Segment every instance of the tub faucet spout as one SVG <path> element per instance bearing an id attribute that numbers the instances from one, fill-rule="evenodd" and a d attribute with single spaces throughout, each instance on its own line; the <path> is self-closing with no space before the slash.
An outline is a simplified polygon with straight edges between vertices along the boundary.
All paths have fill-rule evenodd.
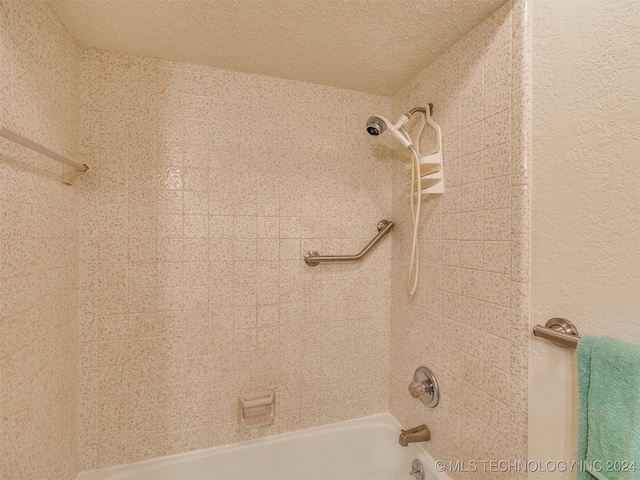
<path id="1" fill-rule="evenodd" d="M 408 446 L 409 443 L 418 442 L 429 441 L 431 437 L 430 431 L 427 426 L 423 424 L 408 430 L 401 430 L 401 433 L 399 437 L 399 442 L 401 446 Z"/>

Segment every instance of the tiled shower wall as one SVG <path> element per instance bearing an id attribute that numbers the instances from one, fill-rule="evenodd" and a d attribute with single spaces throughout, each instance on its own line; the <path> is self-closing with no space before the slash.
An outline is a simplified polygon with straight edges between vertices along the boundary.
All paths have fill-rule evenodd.
<path id="1" fill-rule="evenodd" d="M 74 155 L 94 168 L 72 188 L 59 183 L 60 165 L 0 139 L 0 378 L 7 387 L 1 390 L 0 470 L 10 478 L 72 478 L 77 470 L 76 437 L 84 470 L 391 410 L 407 427 L 426 422 L 434 433 L 429 448 L 436 458 L 450 459 L 521 458 L 526 454 L 526 385 L 528 278 L 528 23 L 523 2 L 512 1 L 462 39 L 393 98 L 394 118 L 409 108 L 432 101 L 445 135 L 445 196 L 424 202 L 421 284 L 414 299 L 404 293 L 409 229 L 405 156 L 393 158 L 383 139 L 371 140 L 362 126 L 371 113 L 390 114 L 391 99 L 302 83 L 94 51 L 79 52 L 54 15 L 40 3 L 0 1 L 0 123 L 53 148 Z M 391 214 L 393 171 L 393 272 L 390 236 L 361 264 L 308 268 L 299 259 L 308 248 L 325 253 L 356 253 L 375 232 L 375 223 Z M 265 388 L 276 388 L 278 409 L 275 425 L 250 432 L 236 426 L 236 396 Z M 405 393 L 415 367 L 424 364 L 434 369 L 443 387 L 442 404 L 431 412 Z M 81 142 L 77 148 L 76 101 L 81 100 Z M 389 387 L 389 320 L 392 298 L 391 373 Z M 76 379 L 76 340 L 80 338 L 80 379 Z M 78 224 L 82 235 L 78 262 Z"/>
<path id="2" fill-rule="evenodd" d="M 82 196 L 80 282 L 84 294 L 81 302 L 79 432 L 82 469 L 92 469 L 387 411 L 391 260 L 391 237 L 382 242 L 363 263 L 313 267 L 304 266 L 301 255 L 310 248 L 325 253 L 355 253 L 375 235 L 377 222 L 391 214 L 391 164 L 387 147 L 368 136 L 363 125 L 371 114 L 390 114 L 391 99 L 327 87 L 201 67 L 89 50 L 82 53 L 82 155 L 94 168 L 77 183 Z M 250 431 L 237 425 L 237 397 L 268 388 L 276 389 L 277 413 L 275 425 Z"/>
<path id="3" fill-rule="evenodd" d="M 528 274 L 529 122 L 529 25 L 527 5 L 522 0 L 510 1 L 465 36 L 393 97 L 393 119 L 414 106 L 434 102 L 434 118 L 443 128 L 445 195 L 427 197 L 422 209 L 420 284 L 416 295 L 410 298 L 405 291 L 408 250 L 410 243 L 407 161 L 403 156 L 394 168 L 393 213 L 399 224 L 393 239 L 390 410 L 407 428 L 426 422 L 433 434 L 429 449 L 434 457 L 445 460 L 526 459 L 527 449 Z M 436 374 L 443 392 L 440 406 L 430 410 L 408 395 L 406 387 L 420 364 L 431 368 Z M 484 472 L 481 464 L 473 478 L 520 478 L 518 472 Z M 456 478 L 465 474 L 448 472 Z"/>
<path id="4" fill-rule="evenodd" d="M 78 213 L 75 188 L 60 183 L 61 164 L 1 138 L 0 143 L 0 477 L 8 479 L 73 479 L 77 472 L 77 412 L 78 258 Z M 77 153 L 77 126 L 78 48 L 53 13 L 45 6 L 34 2 L 0 1 L 0 125 L 71 156 Z"/>

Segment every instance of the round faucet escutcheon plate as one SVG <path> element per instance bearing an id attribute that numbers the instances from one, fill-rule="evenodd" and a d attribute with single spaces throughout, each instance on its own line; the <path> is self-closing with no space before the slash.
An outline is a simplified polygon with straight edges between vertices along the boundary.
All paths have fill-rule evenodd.
<path id="1" fill-rule="evenodd" d="M 429 408 L 433 408 L 439 404 L 439 387 L 435 376 L 429 368 L 421 366 L 414 371 L 414 381 L 422 383 L 425 385 L 425 393 L 420 398 L 423 404 Z"/>

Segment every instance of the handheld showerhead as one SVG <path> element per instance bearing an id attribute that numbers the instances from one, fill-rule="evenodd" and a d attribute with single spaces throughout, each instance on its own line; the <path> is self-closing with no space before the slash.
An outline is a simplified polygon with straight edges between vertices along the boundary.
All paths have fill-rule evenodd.
<path id="1" fill-rule="evenodd" d="M 401 127 L 410 119 L 410 114 L 404 114 L 395 125 L 390 123 L 385 117 L 379 116 L 373 116 L 368 119 L 366 128 L 368 133 L 373 136 L 378 136 L 385 132 L 388 127 L 391 132 L 406 148 L 410 148 L 413 146 L 403 133 L 404 129 Z"/>
<path id="2" fill-rule="evenodd" d="M 411 187 L 410 200 L 413 232 L 412 240 L 410 266 L 408 274 L 407 289 L 410 296 L 415 293 L 418 281 L 420 261 L 419 256 L 419 226 L 421 207 L 421 196 L 423 192 L 421 161 L 419 150 L 419 140 L 427 122 L 436 129 L 438 136 L 438 147 L 441 152 L 440 128 L 429 119 L 434 107 L 429 103 L 429 111 L 424 107 L 417 107 L 402 115 L 394 125 L 382 116 L 373 116 L 368 119 L 366 124 L 367 132 L 374 137 L 382 134 L 388 129 L 410 152 L 412 157 L 411 172 Z M 403 127 L 417 112 L 425 116 L 421 123 L 420 132 L 415 139 L 415 146 L 410 135 Z M 441 167 L 441 156 L 440 158 L 440 169 Z M 431 155 L 424 158 L 431 158 Z M 440 181 L 442 177 L 440 173 Z"/>
<path id="3" fill-rule="evenodd" d="M 367 125 L 367 132 L 373 136 L 377 136 L 383 133 L 386 129 L 387 123 L 384 118 L 376 116 L 368 118 Z"/>

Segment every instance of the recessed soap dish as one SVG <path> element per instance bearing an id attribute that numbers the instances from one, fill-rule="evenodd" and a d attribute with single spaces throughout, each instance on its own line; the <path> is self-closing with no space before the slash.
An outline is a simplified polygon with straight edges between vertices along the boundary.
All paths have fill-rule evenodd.
<path id="1" fill-rule="evenodd" d="M 238 418 L 240 423 L 246 427 L 253 427 L 264 426 L 272 423 L 275 416 L 275 393 L 272 389 L 266 391 L 238 398 Z"/>

